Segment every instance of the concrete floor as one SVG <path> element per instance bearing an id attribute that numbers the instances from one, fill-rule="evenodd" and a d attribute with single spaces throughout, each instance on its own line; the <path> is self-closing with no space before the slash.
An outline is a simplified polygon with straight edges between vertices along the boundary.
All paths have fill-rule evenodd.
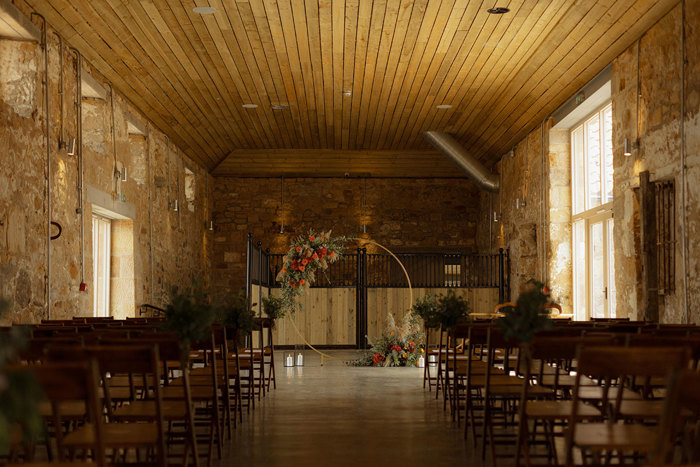
<path id="1" fill-rule="evenodd" d="M 218 465 L 255 466 L 385 466 L 389 467 L 420 466 L 483 465 L 470 442 L 464 443 L 461 429 L 453 426 L 432 393 L 422 389 L 422 368 L 355 368 L 333 361 L 321 366 L 319 357 L 307 351 L 304 368 L 277 368 L 277 386 L 236 430 L 232 441 L 225 444 L 223 461 Z M 338 351 L 331 354 L 345 358 L 356 358 L 356 352 Z"/>

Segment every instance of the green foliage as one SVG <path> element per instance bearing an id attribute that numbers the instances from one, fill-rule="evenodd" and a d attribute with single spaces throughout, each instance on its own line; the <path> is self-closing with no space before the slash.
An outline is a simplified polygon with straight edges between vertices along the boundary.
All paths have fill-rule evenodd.
<path id="1" fill-rule="evenodd" d="M 274 320 L 282 318 L 286 315 L 286 309 L 284 306 L 284 302 L 282 298 L 270 295 L 262 298 L 263 310 L 268 317 Z"/>
<path id="2" fill-rule="evenodd" d="M 242 290 L 239 293 L 232 296 L 226 303 L 221 306 L 219 315 L 222 324 L 229 326 L 237 330 L 240 337 L 242 337 L 248 334 L 253 330 L 255 318 L 250 302 Z"/>
<path id="3" fill-rule="evenodd" d="M 497 322 L 507 339 L 514 339 L 521 342 L 529 343 L 536 334 L 541 331 L 551 329 L 553 325 L 553 321 L 543 306 L 551 302 L 551 298 L 548 289 L 543 283 L 535 280 L 530 280 L 525 290 L 520 295 L 517 300 L 515 309 L 512 307 L 504 308 L 504 316 L 498 319 Z"/>
<path id="4" fill-rule="evenodd" d="M 437 297 L 435 294 L 429 294 L 418 298 L 412 308 L 412 316 L 415 318 L 420 318 L 428 328 L 440 327 L 440 324 Z"/>
<path id="5" fill-rule="evenodd" d="M 450 329 L 460 322 L 465 322 L 469 320 L 469 315 L 470 307 L 468 302 L 465 298 L 458 296 L 450 289 L 447 295 L 441 296 L 437 299 L 437 311 L 436 324 L 440 324 L 443 329 Z"/>
<path id="6" fill-rule="evenodd" d="M 19 351 L 27 345 L 27 334 L 23 328 L 14 327 L 0 337 L 0 453 L 6 453 L 10 440 L 12 429 L 18 427 L 22 429 L 23 441 L 28 442 L 35 442 L 41 434 L 43 429 L 43 421 L 39 413 L 38 404 L 44 398 L 40 387 L 31 373 L 6 373 L 6 365 L 16 359 Z M 0 297 L 0 317 L 9 312 L 9 303 Z"/>
<path id="7" fill-rule="evenodd" d="M 209 339 L 212 325 L 216 318 L 216 312 L 209 302 L 207 297 L 199 285 L 195 284 L 190 291 L 179 292 L 174 287 L 171 293 L 171 302 L 166 308 L 164 315 L 166 320 L 161 326 L 162 330 L 175 332 L 180 340 L 182 348 L 187 350 L 192 342 L 205 340 Z"/>

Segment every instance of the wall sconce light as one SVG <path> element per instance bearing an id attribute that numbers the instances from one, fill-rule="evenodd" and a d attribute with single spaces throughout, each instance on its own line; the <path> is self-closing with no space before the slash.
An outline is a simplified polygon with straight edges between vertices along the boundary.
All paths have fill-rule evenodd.
<path id="1" fill-rule="evenodd" d="M 122 182 L 126 182 L 127 180 L 127 168 L 125 167 L 123 167 L 121 171 L 121 180 Z"/>
<path id="2" fill-rule="evenodd" d="M 207 230 L 212 231 L 214 231 L 214 224 L 212 220 L 211 220 L 207 222 L 206 225 Z"/>
<path id="3" fill-rule="evenodd" d="M 76 142 L 75 138 L 70 138 L 70 139 L 67 143 L 63 143 L 66 145 L 67 155 L 71 156 L 75 155 L 76 146 Z"/>
<path id="4" fill-rule="evenodd" d="M 179 212 L 178 199 L 174 200 L 172 204 L 173 208 L 173 211 L 177 212 L 178 210 Z"/>
<path id="5" fill-rule="evenodd" d="M 630 144 L 629 139 L 625 137 L 624 142 L 624 156 L 629 157 L 632 155 L 632 149 L 634 149 L 634 145 Z"/>
<path id="6" fill-rule="evenodd" d="M 493 213 L 493 222 L 497 222 L 496 223 L 499 221 L 498 218 L 497 213 L 495 210 Z"/>

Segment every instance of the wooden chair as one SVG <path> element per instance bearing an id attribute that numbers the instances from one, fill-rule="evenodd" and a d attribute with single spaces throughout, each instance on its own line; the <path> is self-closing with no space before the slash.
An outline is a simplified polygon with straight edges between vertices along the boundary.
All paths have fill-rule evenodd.
<path id="1" fill-rule="evenodd" d="M 162 338 L 135 338 L 127 340 L 105 341 L 105 345 L 153 345 L 157 346 L 160 359 L 160 365 L 162 384 L 166 386 L 169 382 L 168 362 L 180 362 L 177 370 L 181 373 L 183 391 L 182 398 L 163 399 L 162 404 L 163 421 L 168 424 L 168 445 L 172 444 L 176 438 L 183 438 L 184 444 L 183 463 L 186 465 L 190 451 L 192 455 L 192 463 L 195 467 L 199 465 L 196 432 L 190 382 L 190 372 L 188 359 L 189 349 L 183 349 L 176 338 L 166 336 Z M 155 401 L 151 399 L 139 399 L 116 408 L 112 413 L 112 419 L 119 422 L 139 422 L 153 420 L 157 415 L 157 409 Z M 184 434 L 175 433 L 174 426 L 181 422 L 185 429 Z"/>
<path id="2" fill-rule="evenodd" d="M 663 465 L 676 461 L 682 464 L 700 464 L 700 446 L 698 428 L 698 422 L 700 422 L 700 374 L 695 371 L 685 369 L 673 372 L 669 379 L 668 390 L 658 446 L 658 453 L 652 460 L 652 465 Z"/>
<path id="3" fill-rule="evenodd" d="M 55 361 L 67 361 L 93 358 L 97 360 L 103 385 L 104 403 L 109 422 L 102 426 L 104 445 L 115 452 L 122 449 L 125 460 L 127 450 L 134 449 L 138 453 L 143 449 L 154 452 L 155 464 L 162 467 L 166 466 L 166 457 L 161 388 L 159 382 L 158 363 L 160 359 L 156 345 L 124 345 L 122 346 L 92 346 L 80 348 L 72 347 L 53 347 L 49 349 L 49 357 Z M 141 390 L 140 398 L 153 400 L 156 408 L 155 416 L 144 423 L 120 423 L 113 420 L 115 405 L 110 389 L 110 376 L 124 374 L 134 377 L 140 376 L 144 384 Z M 94 443 L 95 427 L 91 424 L 86 424 L 65 436 L 62 445 L 67 449 L 84 449 Z M 131 399 L 136 399 L 140 396 L 132 392 Z M 135 390 L 135 385 L 129 389 Z"/>
<path id="4" fill-rule="evenodd" d="M 104 430 L 101 402 L 98 397 L 98 383 L 99 379 L 97 363 L 93 360 L 80 361 L 9 366 L 7 372 L 32 373 L 41 387 L 43 392 L 52 408 L 50 419 L 56 442 L 56 451 L 52 456 L 55 462 L 49 463 L 25 463 L 21 465 L 32 467 L 54 466 L 78 466 L 82 464 L 68 461 L 66 440 L 75 432 L 64 432 L 63 427 L 66 426 L 61 408 L 67 404 L 79 403 L 87 408 L 85 421 L 91 426 L 93 435 L 88 443 L 83 446 L 84 452 L 82 465 L 106 466 Z M 87 462 L 87 451 L 91 451 L 92 462 Z"/>
<path id="5" fill-rule="evenodd" d="M 580 449 L 583 455 L 590 452 L 597 463 L 602 462 L 602 453 L 608 461 L 613 452 L 617 452 L 622 463 L 624 452 L 631 452 L 646 457 L 655 451 L 658 433 L 656 429 L 638 423 L 618 424 L 618 418 L 625 388 L 629 383 L 631 377 L 663 377 L 673 370 L 687 367 L 690 355 L 688 349 L 660 347 L 637 348 L 607 347 L 584 347 L 580 349 L 577 360 L 578 364 L 569 426 L 565 434 L 566 467 L 574 466 L 574 448 Z M 601 411 L 608 417 L 604 423 L 584 423 L 584 418 L 579 411 L 581 398 L 580 394 L 582 387 L 581 382 L 584 374 L 600 381 L 603 398 L 600 402 Z M 611 389 L 617 389 L 614 393 Z"/>

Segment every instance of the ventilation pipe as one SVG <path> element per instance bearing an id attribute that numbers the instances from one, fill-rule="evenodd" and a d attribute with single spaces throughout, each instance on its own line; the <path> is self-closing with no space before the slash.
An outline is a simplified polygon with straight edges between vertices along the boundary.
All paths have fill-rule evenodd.
<path id="1" fill-rule="evenodd" d="M 482 189 L 492 192 L 498 192 L 500 187 L 498 176 L 489 172 L 483 164 L 470 154 L 466 150 L 461 144 L 448 133 L 433 131 L 427 131 L 422 134 L 433 146 L 460 166 L 465 173 Z"/>

